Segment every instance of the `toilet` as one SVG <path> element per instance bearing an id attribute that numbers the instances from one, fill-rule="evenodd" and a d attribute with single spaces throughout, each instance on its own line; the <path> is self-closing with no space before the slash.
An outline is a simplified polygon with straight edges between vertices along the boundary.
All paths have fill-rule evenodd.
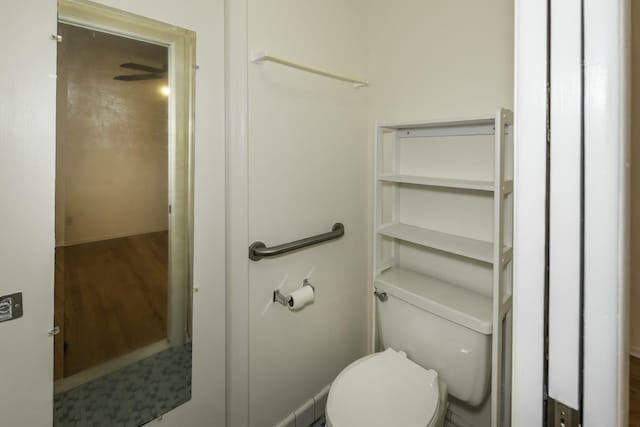
<path id="1" fill-rule="evenodd" d="M 448 405 L 448 394 L 471 406 L 477 406 L 484 402 L 490 391 L 491 357 L 491 310 L 467 297 L 469 291 L 461 293 L 460 288 L 441 286 L 436 289 L 402 289 L 391 286 L 379 287 L 376 281 L 377 294 L 383 297 L 376 299 L 376 307 L 379 344 L 386 350 L 360 358 L 342 370 L 332 384 L 329 392 L 326 409 L 327 426 L 335 427 L 443 427 Z"/>

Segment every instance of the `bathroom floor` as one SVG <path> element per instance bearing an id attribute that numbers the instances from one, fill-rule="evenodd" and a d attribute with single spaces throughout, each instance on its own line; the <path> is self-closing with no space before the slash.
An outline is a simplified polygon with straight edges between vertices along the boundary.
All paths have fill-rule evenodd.
<path id="1" fill-rule="evenodd" d="M 630 380 L 629 399 L 629 427 L 640 427 L 640 359 L 634 357 L 630 357 L 630 372 L 629 376 Z"/>
<path id="2" fill-rule="evenodd" d="M 54 398 L 54 427 L 137 427 L 149 421 L 189 400 L 191 396 L 191 344 L 169 349 L 90 382 L 63 393 L 57 394 Z"/>
<path id="3" fill-rule="evenodd" d="M 315 421 L 310 427 L 325 427 L 326 425 L 325 417 L 323 415 L 322 417 Z"/>

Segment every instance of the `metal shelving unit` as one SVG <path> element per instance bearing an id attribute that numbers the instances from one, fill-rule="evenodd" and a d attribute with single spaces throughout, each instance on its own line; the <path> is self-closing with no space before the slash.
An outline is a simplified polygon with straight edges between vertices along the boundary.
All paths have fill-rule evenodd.
<path id="1" fill-rule="evenodd" d="M 430 298 L 437 298 L 442 287 L 453 287 L 457 305 L 465 308 L 458 315 L 463 323 L 466 316 L 487 320 L 487 329 L 492 335 L 491 425 L 496 427 L 509 417 L 510 375 L 511 316 L 512 302 L 512 248 L 513 164 L 512 111 L 501 109 L 494 114 L 467 118 L 403 123 L 381 123 L 376 126 L 374 192 L 373 268 L 374 287 L 400 298 L 408 293 L 425 297 L 424 304 L 430 304 Z M 403 222 L 400 210 L 402 189 L 407 187 L 451 193 L 455 197 L 463 198 L 478 195 L 492 198 L 492 218 L 487 218 L 485 236 L 492 228 L 491 241 L 456 234 L 456 229 L 444 231 Z M 485 142 L 492 137 L 492 152 L 478 159 L 493 162 L 484 169 L 492 168 L 492 176 L 471 176 L 455 164 L 450 167 L 460 176 L 442 176 L 447 166 L 438 166 L 439 172 L 405 170 L 401 146 L 408 141 L 416 144 L 436 142 L 436 150 L 440 150 L 452 141 L 464 140 L 466 144 L 474 144 L 474 138 Z M 440 271 L 418 272 L 404 267 L 399 247 L 406 243 L 427 250 L 452 255 L 460 262 L 481 263 L 491 270 L 491 289 L 484 295 L 455 282 L 439 280 Z M 387 243 L 387 255 L 383 249 L 383 238 Z M 472 146 L 477 151 L 488 144 Z M 447 301 L 438 301 L 438 304 L 447 305 Z M 411 161 L 415 166 L 416 161 L 413 157 Z M 425 209 L 423 205 L 415 209 Z"/>

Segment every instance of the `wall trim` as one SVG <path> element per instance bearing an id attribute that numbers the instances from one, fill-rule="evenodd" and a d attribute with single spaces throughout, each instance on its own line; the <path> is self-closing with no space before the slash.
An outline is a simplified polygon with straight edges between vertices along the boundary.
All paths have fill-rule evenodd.
<path id="1" fill-rule="evenodd" d="M 309 427 L 305 421 L 299 425 L 297 418 L 299 417 L 304 420 L 308 420 L 311 412 L 313 412 L 313 422 L 317 421 L 322 416 L 326 414 L 326 405 L 329 391 L 331 387 L 331 383 L 324 387 L 314 396 L 308 399 L 300 406 L 275 425 L 278 427 Z"/>
<path id="2" fill-rule="evenodd" d="M 227 289 L 226 296 L 226 422 L 228 426 L 241 427 L 248 427 L 250 423 L 249 356 L 249 270 L 247 250 L 249 242 L 248 130 L 248 0 L 225 0 L 225 79 L 226 93 L 225 100 L 226 118 L 225 122 L 226 144 L 226 282 Z"/>

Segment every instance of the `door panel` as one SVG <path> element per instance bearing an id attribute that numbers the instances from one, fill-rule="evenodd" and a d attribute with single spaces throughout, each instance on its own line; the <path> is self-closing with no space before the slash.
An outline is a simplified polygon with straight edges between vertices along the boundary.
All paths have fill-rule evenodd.
<path id="1" fill-rule="evenodd" d="M 0 352 L 0 372 L 4 386 L 0 390 L 0 424 L 10 426 L 45 426 L 50 424 L 52 410 L 53 342 L 48 333 L 53 325 L 54 232 L 55 101 L 56 43 L 51 36 L 56 33 L 56 1 L 27 0 L 6 5 L 0 15 L 0 35 L 5 42 L 1 59 L 0 100 L 0 198 L 3 204 L 0 226 L 0 295 L 23 292 L 23 318 L 0 323 L 0 339 L 3 343 Z"/>
<path id="2" fill-rule="evenodd" d="M 551 91 L 550 114 L 549 261 L 549 335 L 548 384 L 549 396 L 575 409 L 579 409 L 580 368 L 581 268 L 582 243 L 581 239 L 582 167 L 582 144 L 581 125 L 582 121 L 581 50 L 581 0 L 551 1 L 551 68 L 550 79 Z"/>
<path id="3" fill-rule="evenodd" d="M 51 426 L 53 385 L 53 341 L 47 334 L 53 325 L 54 241 L 54 208 L 56 48 L 57 2 L 28 0 L 13 3 L 0 14 L 0 33 L 6 41 L 0 65 L 2 71 L 0 109 L 0 195 L 4 204 L 0 226 L 0 295 L 23 291 L 24 316 L 17 320 L 0 323 L 0 337 L 3 343 L 0 358 L 4 386 L 0 392 L 1 425 L 18 426 Z M 197 135 L 193 157 L 195 163 L 194 226 L 194 273 L 193 332 L 195 345 L 193 349 L 193 394 L 190 402 L 163 416 L 163 426 L 223 426 L 225 422 L 225 247 L 224 27 L 224 1 L 193 0 L 161 4 L 153 0 L 107 0 L 106 5 L 196 31 L 198 37 L 197 56 L 201 74 L 203 70 L 207 78 L 196 77 L 195 103 L 200 119 L 190 131 Z"/>

